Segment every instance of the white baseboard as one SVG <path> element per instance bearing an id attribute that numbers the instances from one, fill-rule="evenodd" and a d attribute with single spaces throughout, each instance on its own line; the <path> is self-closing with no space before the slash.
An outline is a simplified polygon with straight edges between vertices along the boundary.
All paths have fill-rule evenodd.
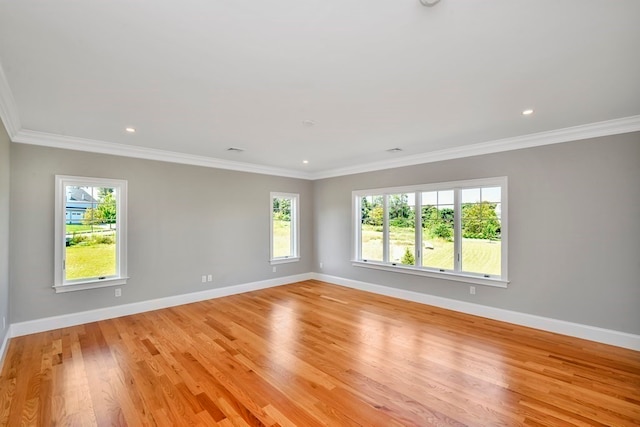
<path id="1" fill-rule="evenodd" d="M 0 346 L 0 373 L 1 373 L 3 365 L 6 352 L 8 348 L 9 341 L 12 336 L 12 327 L 13 326 L 9 325 L 2 343 Z"/>
<path id="2" fill-rule="evenodd" d="M 284 277 L 237 285 L 163 298 L 70 314 L 62 316 L 57 316 L 12 324 L 0 348 L 0 366 L 6 352 L 10 338 L 35 333 L 154 310 L 247 292 L 313 279 L 379 294 L 434 306 L 556 333 L 630 349 L 640 351 L 640 336 L 623 332 L 533 315 L 436 296 L 318 273 L 307 273 L 298 275 Z"/>
<path id="3" fill-rule="evenodd" d="M 640 351 L 640 336 L 628 333 L 554 319 L 477 304 L 441 297 L 385 286 L 317 273 L 313 273 L 314 279 L 374 293 L 439 307 L 465 313 L 551 332 L 616 346 Z"/>
<path id="4" fill-rule="evenodd" d="M 312 273 L 295 275 L 213 289 L 204 291 L 173 296 L 93 310 L 11 324 L 11 336 L 15 337 L 93 322 L 165 308 L 221 297 L 243 293 L 312 279 Z"/>

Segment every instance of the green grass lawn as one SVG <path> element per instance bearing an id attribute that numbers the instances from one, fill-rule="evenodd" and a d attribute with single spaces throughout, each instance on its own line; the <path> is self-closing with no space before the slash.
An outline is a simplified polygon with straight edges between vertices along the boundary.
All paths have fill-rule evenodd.
<path id="1" fill-rule="evenodd" d="M 66 280 L 72 280 L 84 278 L 90 278 L 114 275 L 116 272 L 116 245 L 115 244 L 99 244 L 88 246 L 77 245 L 66 248 Z"/>
<path id="2" fill-rule="evenodd" d="M 109 229 L 109 225 L 96 225 L 72 224 L 66 224 L 66 233 L 71 234 L 81 232 L 87 232 L 95 230 L 104 230 Z"/>
<path id="3" fill-rule="evenodd" d="M 501 273 L 500 261 L 501 257 L 501 243 L 478 239 L 462 239 L 463 271 L 497 275 Z M 425 231 L 423 235 L 423 244 L 433 246 L 433 249 L 423 249 L 423 266 L 442 269 L 453 269 L 454 259 L 454 243 L 439 239 L 431 239 Z M 414 248 L 415 233 L 413 228 L 390 227 L 390 262 L 400 262 L 407 247 L 412 252 Z M 364 225 L 362 231 L 362 255 L 364 259 L 381 261 L 383 256 L 383 244 L 382 240 L 383 234 L 380 227 Z"/>
<path id="4" fill-rule="evenodd" d="M 291 255 L 291 238 L 290 221 L 275 220 L 273 226 L 273 257 L 277 258 L 286 256 Z"/>

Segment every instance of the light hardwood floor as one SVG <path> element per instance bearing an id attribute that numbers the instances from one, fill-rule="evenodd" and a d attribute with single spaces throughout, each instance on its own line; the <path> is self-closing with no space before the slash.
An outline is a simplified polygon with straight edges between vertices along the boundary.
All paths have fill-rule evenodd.
<path id="1" fill-rule="evenodd" d="M 459 426 L 544 425 L 619 426 L 640 425 L 640 353 L 313 281 L 295 284 L 11 339 L 0 380 L 0 425 L 78 425 L 176 426 L 180 425 L 353 426 Z"/>

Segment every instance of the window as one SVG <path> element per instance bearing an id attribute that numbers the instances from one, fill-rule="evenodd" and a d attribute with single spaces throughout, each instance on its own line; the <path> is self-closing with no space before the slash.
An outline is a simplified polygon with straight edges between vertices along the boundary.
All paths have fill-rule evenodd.
<path id="1" fill-rule="evenodd" d="M 57 175 L 55 186 L 55 273 L 54 288 L 57 293 L 70 291 L 125 284 L 127 279 L 126 258 L 126 220 L 127 182 L 122 180 L 64 176 Z"/>
<path id="2" fill-rule="evenodd" d="M 507 177 L 492 178 L 384 189 L 353 191 L 354 217 L 354 265 L 495 286 L 505 287 L 507 282 Z"/>
<path id="3" fill-rule="evenodd" d="M 299 250 L 299 195 L 286 193 L 271 193 L 271 222 L 271 242 L 270 259 L 272 264 L 298 261 L 300 257 Z"/>

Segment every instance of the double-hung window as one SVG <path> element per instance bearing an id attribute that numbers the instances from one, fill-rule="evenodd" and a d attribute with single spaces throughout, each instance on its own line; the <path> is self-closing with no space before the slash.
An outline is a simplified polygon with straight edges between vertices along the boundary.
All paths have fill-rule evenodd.
<path id="1" fill-rule="evenodd" d="M 127 241 L 126 224 L 127 182 L 123 180 L 56 175 L 55 182 L 55 272 L 54 288 L 57 293 L 70 291 L 125 284 L 127 277 Z"/>
<path id="2" fill-rule="evenodd" d="M 270 197 L 270 248 L 270 263 L 274 264 L 299 261 L 300 257 L 299 248 L 299 194 L 271 192 Z"/>
<path id="3" fill-rule="evenodd" d="M 505 287 L 507 283 L 507 177 L 492 178 L 402 187 L 353 191 L 354 236 L 354 265 L 495 286 Z"/>

